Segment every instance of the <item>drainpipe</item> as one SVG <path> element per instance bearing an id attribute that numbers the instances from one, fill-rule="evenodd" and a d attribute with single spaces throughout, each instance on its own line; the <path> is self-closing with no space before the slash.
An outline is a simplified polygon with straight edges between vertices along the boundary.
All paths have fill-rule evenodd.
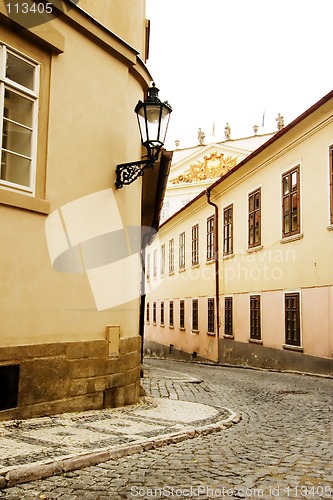
<path id="1" fill-rule="evenodd" d="M 151 238 L 153 233 L 153 229 L 151 227 L 147 232 L 142 230 L 141 249 L 141 288 L 139 326 L 139 334 L 141 337 L 141 365 L 143 365 L 144 351 L 144 331 L 145 323 L 146 301 L 146 271 L 145 267 L 146 257 L 146 248 Z"/>
<path id="2" fill-rule="evenodd" d="M 209 187 L 206 190 L 207 201 L 209 205 L 213 206 L 215 210 L 214 225 L 214 249 L 215 271 L 215 282 L 216 304 L 216 313 L 217 335 L 217 363 L 219 360 L 219 329 L 220 325 L 219 304 L 219 253 L 218 230 L 218 226 L 219 220 L 218 215 L 218 207 L 215 203 L 211 202 L 211 191 Z"/>

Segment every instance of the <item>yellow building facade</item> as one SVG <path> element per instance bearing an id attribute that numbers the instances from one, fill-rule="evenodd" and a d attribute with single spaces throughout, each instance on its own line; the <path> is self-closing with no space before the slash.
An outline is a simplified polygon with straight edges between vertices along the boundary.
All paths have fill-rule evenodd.
<path id="1" fill-rule="evenodd" d="M 333 91 L 281 130 L 193 200 L 162 224 L 157 236 L 148 249 L 146 263 L 148 288 L 146 313 L 145 350 L 148 354 L 217 361 L 224 364 L 292 370 L 311 373 L 332 374 L 333 334 L 333 196 L 332 191 L 333 111 Z"/>
<path id="2" fill-rule="evenodd" d="M 105 248 L 116 248 L 120 241 L 107 239 L 113 232 L 141 226 L 142 179 L 123 189 L 114 189 L 116 164 L 141 158 L 141 144 L 134 108 L 149 86 L 151 77 L 144 63 L 148 50 L 147 25 L 144 0 L 135 2 L 107 0 L 49 2 L 36 13 L 36 3 L 28 1 L 29 12 L 17 11 L 25 6 L 0 0 L 0 85 L 1 121 L 0 222 L 1 231 L 0 268 L 0 419 L 21 418 L 65 411 L 93 409 L 136 402 L 139 398 L 141 341 L 139 330 L 140 293 L 125 294 L 126 277 L 114 271 L 116 261 L 140 252 L 140 240 L 136 240 L 127 254 L 111 255 Z M 134 290 L 140 289 L 140 271 L 136 262 L 130 267 Z M 93 250 L 90 255 L 86 245 L 92 242 Z"/>

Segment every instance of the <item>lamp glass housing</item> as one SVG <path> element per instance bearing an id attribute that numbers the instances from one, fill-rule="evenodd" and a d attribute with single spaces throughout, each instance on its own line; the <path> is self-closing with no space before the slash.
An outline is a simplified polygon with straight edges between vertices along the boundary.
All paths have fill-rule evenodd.
<path id="1" fill-rule="evenodd" d="M 139 127 L 143 146 L 151 149 L 154 148 L 161 148 L 164 144 L 172 108 L 166 103 L 162 103 L 157 96 L 153 99 L 148 98 L 145 102 L 139 101 L 135 109 L 137 114 Z"/>

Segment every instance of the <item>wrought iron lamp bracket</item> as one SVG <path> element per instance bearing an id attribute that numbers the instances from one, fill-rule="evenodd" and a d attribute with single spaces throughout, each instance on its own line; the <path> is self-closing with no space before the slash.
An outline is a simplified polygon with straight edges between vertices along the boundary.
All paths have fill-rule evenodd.
<path id="1" fill-rule="evenodd" d="M 121 188 L 125 185 L 129 185 L 144 174 L 144 169 L 149 168 L 147 167 L 153 168 L 158 157 L 159 150 L 155 154 L 149 153 L 146 159 L 141 160 L 133 162 L 118 164 L 116 168 L 116 179 L 115 184 L 117 189 Z"/>

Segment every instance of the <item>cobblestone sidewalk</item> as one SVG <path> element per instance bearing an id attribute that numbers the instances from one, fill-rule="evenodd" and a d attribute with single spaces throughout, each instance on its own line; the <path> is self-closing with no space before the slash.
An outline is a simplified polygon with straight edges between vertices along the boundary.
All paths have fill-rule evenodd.
<path id="1" fill-rule="evenodd" d="M 74 470 L 124 456 L 228 428 L 241 420 L 234 411 L 220 406 L 218 401 L 212 405 L 211 393 L 207 400 L 210 404 L 192 402 L 183 395 L 190 395 L 199 389 L 204 393 L 209 390 L 202 381 L 178 372 L 173 372 L 149 366 L 144 369 L 143 385 L 150 396 L 143 397 L 139 404 L 122 408 L 75 413 L 31 419 L 23 421 L 6 421 L 0 423 L 0 489 L 24 482 L 47 477 L 57 474 Z"/>

